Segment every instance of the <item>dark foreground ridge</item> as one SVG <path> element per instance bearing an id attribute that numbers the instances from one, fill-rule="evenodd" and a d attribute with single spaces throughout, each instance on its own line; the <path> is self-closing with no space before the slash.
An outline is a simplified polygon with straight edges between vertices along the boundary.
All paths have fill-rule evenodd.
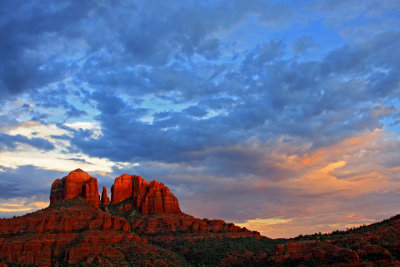
<path id="1" fill-rule="evenodd" d="M 0 219 L 0 266 L 15 265 L 57 266 L 74 265 L 131 266 L 296 266 L 300 265 L 349 266 L 399 266 L 400 250 L 400 215 L 382 222 L 343 232 L 336 231 L 331 234 L 303 236 L 287 241 L 270 239 L 262 236 L 257 232 L 248 230 L 220 220 L 197 219 L 180 211 L 178 200 L 163 183 L 153 181 L 149 183 L 139 176 L 126 174 L 116 178 L 111 191 L 111 201 L 104 187 L 100 200 L 97 179 L 77 168 L 66 176 L 53 182 L 50 197 L 50 206 L 45 209 L 13 219 Z"/>

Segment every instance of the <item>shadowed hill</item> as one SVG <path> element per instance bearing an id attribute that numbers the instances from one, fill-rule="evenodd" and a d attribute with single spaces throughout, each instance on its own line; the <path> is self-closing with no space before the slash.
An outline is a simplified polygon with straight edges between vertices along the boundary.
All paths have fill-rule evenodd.
<path id="1" fill-rule="evenodd" d="M 313 235 L 299 236 L 284 244 L 277 245 L 269 262 L 272 265 L 276 264 L 293 265 L 321 265 L 354 264 L 363 264 L 359 266 L 400 266 L 400 214 L 378 223 L 351 229 L 344 231 L 335 231 L 329 234 L 325 234 L 317 233 Z"/>

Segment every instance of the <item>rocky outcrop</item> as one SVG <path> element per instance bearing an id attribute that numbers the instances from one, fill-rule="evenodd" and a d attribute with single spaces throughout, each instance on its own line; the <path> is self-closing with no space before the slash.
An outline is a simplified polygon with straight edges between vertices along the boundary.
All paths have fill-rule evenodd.
<path id="1" fill-rule="evenodd" d="M 141 203 L 140 207 L 143 214 L 151 214 L 156 212 L 165 213 L 181 213 L 181 212 L 177 198 L 170 192 L 169 188 L 162 183 L 158 183 L 157 181 L 153 181 L 149 184 L 147 193 L 144 198 L 144 199 Z"/>
<path id="2" fill-rule="evenodd" d="M 114 184 L 111 189 L 112 194 L 111 203 L 116 204 L 130 198 L 131 208 L 135 208 L 144 215 L 156 213 L 170 213 L 177 214 L 181 213 L 178 200 L 163 183 L 158 183 L 156 180 L 149 183 L 140 176 L 124 174 L 116 178 Z M 98 208 L 100 203 L 97 179 L 80 169 L 71 172 L 64 178 L 55 180 L 52 185 L 50 199 L 50 205 L 60 201 L 73 198 L 77 196 L 82 196 L 86 203 Z M 108 196 L 106 187 L 103 187 L 101 202 L 104 205 L 110 205 L 110 200 Z"/>
<path id="3" fill-rule="evenodd" d="M 99 202 L 98 183 L 96 178 L 92 177 L 87 173 L 80 169 L 75 169 L 77 170 L 72 171 L 65 177 L 61 179 L 56 179 L 52 184 L 50 198 L 50 203 L 51 205 L 60 201 L 73 198 L 81 195 L 85 202 L 99 209 Z"/>
<path id="4" fill-rule="evenodd" d="M 177 214 L 181 213 L 178 200 L 163 183 L 158 183 L 156 180 L 149 183 L 140 176 L 124 174 L 116 178 L 111 190 L 112 192 L 112 198 L 111 203 L 116 204 L 130 198 L 133 206 L 144 215 L 156 213 L 168 213 Z"/>
<path id="5" fill-rule="evenodd" d="M 131 264 L 135 266 L 168 266 L 179 265 L 172 252 L 169 254 L 170 259 L 163 260 L 158 248 L 151 245 L 137 235 L 131 232 L 131 225 L 125 218 L 112 216 L 83 202 L 83 198 L 77 198 L 60 201 L 44 210 L 11 219 L 0 219 L 0 266 L 30 265 L 41 266 L 65 266 L 70 264 L 74 265 L 119 266 L 127 266 Z M 145 257 L 149 255 L 158 255 L 153 260 Z M 132 257 L 134 250 L 134 259 Z"/>
<path id="6" fill-rule="evenodd" d="M 104 185 L 103 188 L 101 200 L 101 204 L 105 205 L 109 205 L 110 204 L 110 200 L 107 193 L 107 189 Z"/>
<path id="7" fill-rule="evenodd" d="M 129 222 L 125 218 L 113 216 L 82 202 L 84 199 L 78 198 L 64 201 L 57 207 L 53 205 L 46 209 L 30 214 L 12 219 L 0 219 L 0 234 L 8 235 L 13 234 L 34 233 L 41 234 L 46 232 L 53 233 L 60 233 L 80 232 L 84 230 L 102 229 L 107 230 L 111 229 L 116 230 L 120 230 L 128 233 L 131 229 Z"/>
<path id="8" fill-rule="evenodd" d="M 134 206 L 139 206 L 147 192 L 148 182 L 141 177 L 136 175 L 123 174 L 115 179 L 114 184 L 111 188 L 112 196 L 111 203 L 114 204 L 119 203 L 129 198 L 134 198 L 138 204 Z"/>
<path id="9" fill-rule="evenodd" d="M 260 238 L 262 237 L 258 231 L 251 231 L 243 227 L 236 226 L 232 223 L 227 223 L 222 220 L 217 220 L 199 219 L 189 215 L 182 213 L 180 214 L 158 214 L 150 216 L 143 216 L 138 219 L 132 224 L 132 228 L 139 234 L 165 234 L 177 232 L 204 233 L 223 233 L 228 236 L 235 237 L 249 237 Z"/>
<path id="10" fill-rule="evenodd" d="M 111 189 L 112 194 L 111 203 L 116 204 L 130 198 L 131 208 L 135 208 L 144 215 L 156 213 L 168 213 L 177 214 L 181 213 L 178 200 L 163 183 L 158 183 L 156 180 L 149 183 L 140 176 L 124 174 L 116 178 L 114 184 Z M 80 169 L 71 172 L 64 178 L 55 180 L 52 185 L 50 199 L 50 204 L 56 203 L 62 200 L 70 199 L 78 196 L 82 196 L 85 202 L 99 209 L 100 200 L 99 197 L 97 179 Z M 106 187 L 103 187 L 101 202 L 104 205 L 110 205 L 110 200 L 108 196 Z"/>
<path id="11" fill-rule="evenodd" d="M 79 169 L 54 182 L 51 191 L 51 205 L 45 209 L 19 217 L 8 219 L 0 219 L 0 266 L 30 265 L 41 266 L 91 265 L 110 266 L 295 266 L 400 266 L 400 215 L 373 225 L 345 231 L 337 231 L 330 234 L 318 234 L 297 237 L 287 242 L 269 239 L 261 236 L 258 232 L 249 230 L 221 220 L 199 219 L 180 212 L 178 201 L 164 184 L 154 181 L 149 183 L 139 176 L 131 175 L 123 175 L 117 178 L 112 189 L 114 204 L 99 207 L 99 201 L 97 180 Z M 105 186 L 102 195 L 102 204 L 109 203 Z"/>

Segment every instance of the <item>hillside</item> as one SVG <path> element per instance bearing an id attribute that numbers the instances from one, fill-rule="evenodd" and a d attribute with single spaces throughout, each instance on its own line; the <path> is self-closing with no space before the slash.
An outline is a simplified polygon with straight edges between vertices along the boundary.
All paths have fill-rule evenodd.
<path id="1" fill-rule="evenodd" d="M 218 220 L 198 219 L 181 212 L 178 201 L 165 185 L 154 181 L 149 183 L 139 176 L 131 175 L 123 175 L 115 179 L 111 201 L 107 201 L 107 193 L 103 191 L 101 201 L 99 197 L 97 179 L 77 168 L 62 179 L 56 179 L 52 184 L 49 207 L 33 213 L 10 219 L 0 219 L 0 261 L 4 264 L 31 264 L 39 266 L 74 264 L 78 263 L 115 266 L 125 265 L 190 266 L 202 261 L 210 265 L 217 265 L 224 261 L 231 261 L 231 252 L 242 260 L 252 256 L 250 260 L 254 263 L 254 258 L 266 260 L 268 255 L 264 251 L 272 249 L 275 243 L 255 232 Z M 250 250 L 242 244 L 241 240 L 256 248 Z"/>
<path id="2" fill-rule="evenodd" d="M 257 233 L 220 220 L 199 219 L 184 213 L 180 209 L 178 200 L 164 184 L 156 181 L 148 182 L 138 175 L 123 175 L 116 178 L 112 190 L 111 201 L 104 187 L 100 198 L 97 179 L 77 168 L 62 179 L 56 179 L 52 184 L 49 207 L 33 213 L 10 219 L 0 219 L 0 267 L 14 264 L 25 265 L 50 266 L 78 265 L 129 266 L 279 266 L 315 265 L 336 266 L 341 264 L 345 266 L 369 266 L 374 265 L 395 266 L 399 265 L 400 251 L 400 215 L 382 222 L 346 231 L 336 231 L 330 234 L 317 234 L 298 237 L 287 241 L 270 239 Z"/>
<path id="3" fill-rule="evenodd" d="M 344 231 L 335 231 L 329 234 L 325 234 L 317 233 L 313 235 L 299 236 L 284 244 L 277 245 L 269 262 L 272 264 L 278 263 L 288 265 L 297 265 L 301 264 L 310 265 L 318 265 L 322 264 L 329 265 L 359 263 L 363 266 L 400 266 L 400 214 L 378 223 L 351 229 Z"/>

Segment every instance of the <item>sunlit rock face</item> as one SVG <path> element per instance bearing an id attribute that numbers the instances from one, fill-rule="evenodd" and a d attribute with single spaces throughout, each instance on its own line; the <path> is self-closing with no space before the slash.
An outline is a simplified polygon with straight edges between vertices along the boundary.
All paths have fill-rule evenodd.
<path id="1" fill-rule="evenodd" d="M 123 174 L 115 179 L 114 184 L 111 189 L 112 195 L 111 203 L 114 204 L 119 203 L 129 198 L 134 198 L 140 203 L 142 202 L 143 196 L 145 196 L 147 192 L 148 182 L 139 176 L 133 175 Z"/>
<path id="2" fill-rule="evenodd" d="M 163 213 L 173 213 L 177 214 L 181 213 L 178 200 L 163 183 L 158 183 L 156 180 L 149 183 L 140 176 L 124 174 L 116 178 L 111 190 L 112 192 L 112 198 L 111 203 L 116 204 L 128 199 L 132 199 L 132 203 L 135 208 L 143 214 L 151 214 L 156 212 Z"/>
<path id="3" fill-rule="evenodd" d="M 165 213 L 180 214 L 181 212 L 177 198 L 170 192 L 169 188 L 162 183 L 155 181 L 149 183 L 140 176 L 124 174 L 115 179 L 114 184 L 111 189 L 112 194 L 111 201 L 108 196 L 106 187 L 103 187 L 101 202 L 103 205 L 116 204 L 129 199 L 130 207 L 136 209 L 144 215 L 156 213 Z M 100 202 L 97 179 L 80 169 L 71 172 L 64 178 L 55 180 L 52 185 L 50 199 L 50 204 L 56 203 L 62 200 L 70 199 L 81 195 L 85 202 L 99 209 Z"/>
<path id="4" fill-rule="evenodd" d="M 92 177 L 87 173 L 80 169 L 75 169 L 77 170 L 72 171 L 65 177 L 61 179 L 56 179 L 52 184 L 50 198 L 50 205 L 66 199 L 71 199 L 77 196 L 82 196 L 85 202 L 99 209 L 100 198 L 99 200 L 98 183 L 96 178 Z"/>

